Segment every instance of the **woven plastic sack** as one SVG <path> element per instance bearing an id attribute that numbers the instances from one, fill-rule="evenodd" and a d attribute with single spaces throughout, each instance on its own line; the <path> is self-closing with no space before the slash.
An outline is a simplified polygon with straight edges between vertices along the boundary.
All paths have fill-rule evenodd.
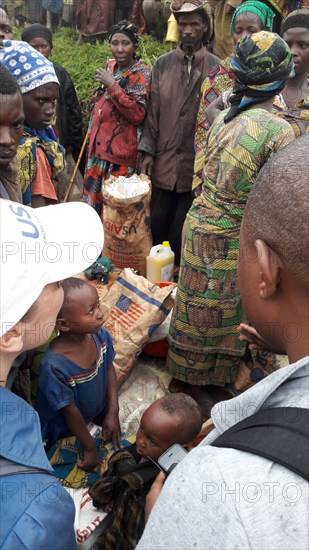
<path id="1" fill-rule="evenodd" d="M 174 301 L 172 296 L 173 284 L 162 288 L 135 274 L 129 269 L 124 269 L 101 301 L 101 309 L 103 313 L 105 327 L 111 334 L 116 354 L 114 364 L 118 380 L 121 384 L 135 363 L 143 347 L 149 340 L 153 333 L 165 319 L 173 307 Z"/>
<path id="2" fill-rule="evenodd" d="M 146 258 L 152 246 L 152 241 L 150 227 L 150 213 L 151 183 L 147 176 L 139 176 L 135 174 L 129 178 L 121 176 L 117 178 L 112 176 L 105 181 L 102 189 L 103 199 L 103 210 L 104 242 L 103 255 L 108 257 L 116 267 L 121 269 L 129 267 L 135 270 L 141 275 L 146 276 Z"/>

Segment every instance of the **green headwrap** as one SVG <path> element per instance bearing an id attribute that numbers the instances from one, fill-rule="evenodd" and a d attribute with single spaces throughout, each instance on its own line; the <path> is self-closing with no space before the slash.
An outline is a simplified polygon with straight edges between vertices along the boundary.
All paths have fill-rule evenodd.
<path id="1" fill-rule="evenodd" d="M 249 36 L 241 37 L 237 43 L 230 61 L 230 65 L 235 75 L 236 79 L 230 101 L 231 107 L 224 119 L 225 123 L 231 120 L 240 113 L 257 103 L 264 101 L 273 97 L 283 89 L 286 80 L 290 74 L 293 67 L 291 53 L 287 44 L 279 35 L 264 30 Z"/>
<path id="2" fill-rule="evenodd" d="M 230 33 L 232 37 L 234 33 L 234 28 L 235 20 L 241 13 L 248 12 L 255 13 L 261 19 L 262 25 L 262 30 L 272 31 L 273 21 L 275 14 L 268 6 L 257 0 L 246 0 L 234 11 L 232 19 L 230 29 Z"/>

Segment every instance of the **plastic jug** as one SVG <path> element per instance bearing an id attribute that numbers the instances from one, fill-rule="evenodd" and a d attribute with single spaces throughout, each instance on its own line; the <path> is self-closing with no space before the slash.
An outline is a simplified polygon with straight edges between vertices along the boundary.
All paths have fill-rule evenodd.
<path id="1" fill-rule="evenodd" d="M 149 256 L 147 256 L 146 261 L 146 276 L 149 281 L 153 282 L 168 281 L 172 281 L 173 279 L 174 264 L 175 254 L 171 249 L 170 245 L 168 241 L 164 241 L 162 244 L 154 246 L 151 248 Z"/>

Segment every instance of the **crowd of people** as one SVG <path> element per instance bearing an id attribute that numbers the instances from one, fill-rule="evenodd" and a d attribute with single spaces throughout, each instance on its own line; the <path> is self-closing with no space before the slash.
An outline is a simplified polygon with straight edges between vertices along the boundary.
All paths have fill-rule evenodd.
<path id="1" fill-rule="evenodd" d="M 50 30 L 64 24 L 68 26 L 77 26 L 80 33 L 81 37 L 99 38 L 104 36 L 109 30 L 112 25 L 123 18 L 128 18 L 144 30 L 146 28 L 142 8 L 143 0 L 23 0 L 0 0 L 0 7 L 6 10 L 10 18 L 19 24 L 46 23 Z"/>
<path id="2" fill-rule="evenodd" d="M 1 313 L 0 359 L 1 383 L 1 427 L 0 460 L 1 511 L 0 548 L 75 549 L 73 502 L 54 475 L 46 453 L 62 437 L 75 436 L 81 450 L 76 466 L 87 472 L 95 471 L 100 461 L 97 446 L 87 426 L 90 421 L 102 426 L 102 437 L 116 448 L 106 472 L 89 490 L 96 507 L 105 506 L 111 518 L 98 547 L 118 549 L 231 548 L 307 548 L 308 454 L 308 298 L 309 22 L 309 9 L 299 4 L 280 22 L 285 3 L 254 0 L 218 2 L 176 0 L 169 6 L 178 27 L 178 47 L 158 58 L 152 70 L 138 56 L 140 26 L 132 15 L 142 2 L 118 3 L 134 19 L 108 20 L 108 39 L 112 58 L 93 75 L 98 84 L 93 96 L 87 138 L 83 196 L 79 202 L 61 204 L 57 187 L 65 171 L 67 155 L 80 159 L 84 141 L 82 116 L 74 85 L 66 69 L 52 62 L 53 32 L 37 21 L 23 28 L 20 41 L 15 39 L 9 15 L 0 9 L 0 137 Z M 104 240 L 102 187 L 110 176 L 127 176 L 146 173 L 152 182 L 151 229 L 154 245 L 168 239 L 175 253 L 177 292 L 169 332 L 169 346 L 166 368 L 171 377 L 168 396 L 152 404 L 143 415 L 134 446 L 122 449 L 117 386 L 112 338 L 104 327 L 96 287 L 74 276 L 91 265 L 101 254 Z M 50 342 L 41 362 L 35 408 L 16 394 L 15 384 L 21 364 L 29 364 L 29 351 Z M 174 444 L 189 445 L 199 433 L 203 421 L 209 434 L 167 477 L 158 468 L 157 459 Z M 288 355 L 290 366 L 277 369 L 275 353 Z M 218 30 L 220 17 L 229 22 L 229 38 Z M 63 2 L 43 2 L 45 9 L 58 9 Z M 56 246 L 58 252 L 51 259 L 47 251 Z M 296 486 L 297 498 L 287 490 Z M 265 413 L 266 422 L 259 422 L 259 414 Z M 241 421 L 247 422 L 242 439 Z M 274 485 L 281 490 L 274 496 Z"/>
<path id="3" fill-rule="evenodd" d="M 108 33 L 110 27 L 118 21 L 124 19 L 128 19 L 138 27 L 142 33 L 149 33 L 161 39 L 166 36 L 168 40 L 177 41 L 177 32 L 173 26 L 173 31 L 166 35 L 167 23 L 174 20 L 171 16 L 171 8 L 172 0 L 23 0 L 0 0 L 0 7 L 5 8 L 11 19 L 15 19 L 19 23 L 29 24 L 36 23 L 46 24 L 50 30 L 63 24 L 77 27 L 80 34 L 79 43 L 84 39 L 99 39 Z M 241 5 L 242 0 L 208 0 L 214 23 L 214 34 L 211 42 L 215 55 L 223 59 L 229 54 L 232 48 L 232 39 L 229 35 L 229 30 L 234 10 Z M 267 4 L 272 9 L 274 16 L 274 31 L 279 33 L 282 18 L 295 10 L 307 7 L 307 0 L 268 0 Z"/>

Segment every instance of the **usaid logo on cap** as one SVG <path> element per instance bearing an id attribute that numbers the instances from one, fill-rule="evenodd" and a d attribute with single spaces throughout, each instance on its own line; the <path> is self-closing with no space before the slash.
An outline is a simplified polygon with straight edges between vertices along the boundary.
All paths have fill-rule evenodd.
<path id="1" fill-rule="evenodd" d="M 14 215 L 15 215 L 16 219 L 19 223 L 24 224 L 22 228 L 21 234 L 25 237 L 29 237 L 30 238 L 35 239 L 39 238 L 40 234 L 38 227 L 31 216 L 30 212 L 21 206 L 9 205 L 9 208 Z"/>
<path id="2" fill-rule="evenodd" d="M 46 206 L 35 209 L 24 205 L 15 203 L 8 200 L 0 199 L 0 221 L 1 225 L 0 236 L 0 251 L 1 265 L 8 263 L 13 269 L 13 265 L 27 264 L 29 268 L 33 263 L 40 264 L 40 270 L 47 270 L 50 275 L 52 268 L 58 269 L 56 264 L 61 264 L 61 278 L 68 276 L 72 273 L 70 265 L 75 264 L 73 272 L 78 273 L 93 263 L 100 254 L 103 244 L 103 227 L 99 216 L 91 207 L 83 203 L 72 203 Z M 78 221 L 81 217 L 85 222 L 85 228 Z"/>

